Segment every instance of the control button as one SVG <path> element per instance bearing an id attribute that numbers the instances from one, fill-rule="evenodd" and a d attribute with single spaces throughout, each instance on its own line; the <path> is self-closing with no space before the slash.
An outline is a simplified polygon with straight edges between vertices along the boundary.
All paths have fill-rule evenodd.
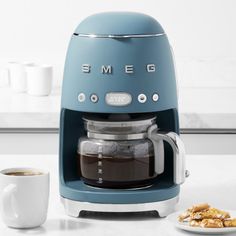
<path id="1" fill-rule="evenodd" d="M 154 93 L 152 97 L 152 99 L 155 103 L 156 102 L 159 100 L 159 95 L 156 93 Z"/>
<path id="2" fill-rule="evenodd" d="M 147 96 L 144 94 L 139 94 L 138 97 L 138 101 L 141 103 L 145 103 L 147 100 Z"/>
<path id="3" fill-rule="evenodd" d="M 108 105 L 115 106 L 125 106 L 130 104 L 132 100 L 132 96 L 128 93 L 122 92 L 110 92 L 112 93 L 107 93 L 105 97 L 105 100 Z"/>
<path id="4" fill-rule="evenodd" d="M 78 101 L 80 102 L 84 102 L 86 98 L 85 94 L 84 93 L 80 93 L 78 96 Z"/>
<path id="5" fill-rule="evenodd" d="M 90 100 L 94 103 L 98 102 L 98 96 L 96 94 L 92 94 L 90 97 Z"/>

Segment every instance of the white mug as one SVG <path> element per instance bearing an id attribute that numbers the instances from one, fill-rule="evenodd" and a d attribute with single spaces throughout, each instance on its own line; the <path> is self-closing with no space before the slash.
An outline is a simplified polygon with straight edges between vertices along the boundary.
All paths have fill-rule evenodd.
<path id="1" fill-rule="evenodd" d="M 47 215 L 49 192 L 49 173 L 42 170 L 35 169 L 31 168 L 13 168 L 0 171 L 0 212 L 3 220 L 7 226 L 15 228 L 31 228 L 39 226 L 45 222 Z M 23 175 L 19 175 L 24 172 L 29 174 Z"/>
<path id="2" fill-rule="evenodd" d="M 10 85 L 13 91 L 18 92 L 26 92 L 27 88 L 27 80 L 26 75 L 25 66 L 29 65 L 33 65 L 33 63 L 29 62 L 9 62 L 7 68 L 8 66 L 10 81 Z"/>
<path id="3" fill-rule="evenodd" d="M 27 80 L 27 92 L 29 95 L 40 96 L 46 96 L 50 94 L 51 93 L 52 85 L 53 71 L 53 67 L 50 65 L 28 65 L 26 66 Z"/>

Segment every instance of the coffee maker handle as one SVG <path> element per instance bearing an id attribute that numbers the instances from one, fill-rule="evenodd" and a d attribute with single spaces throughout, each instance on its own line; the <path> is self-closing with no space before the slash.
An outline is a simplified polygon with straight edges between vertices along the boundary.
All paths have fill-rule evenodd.
<path id="1" fill-rule="evenodd" d="M 158 125 L 152 125 L 148 130 L 148 138 L 153 142 L 155 155 L 155 170 L 157 174 L 161 174 L 164 170 L 164 147 L 163 140 L 169 143 L 173 150 L 174 157 L 173 161 L 174 167 L 174 183 L 178 184 L 182 184 L 185 180 L 185 176 L 186 172 L 185 167 L 185 150 L 183 142 L 177 134 L 173 132 L 165 133 L 165 134 L 157 132 L 158 131 L 157 126 Z"/>

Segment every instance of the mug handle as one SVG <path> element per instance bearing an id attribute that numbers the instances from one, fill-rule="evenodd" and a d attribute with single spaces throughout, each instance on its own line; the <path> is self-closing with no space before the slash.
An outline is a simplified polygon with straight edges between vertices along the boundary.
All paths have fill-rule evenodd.
<path id="1" fill-rule="evenodd" d="M 15 210 L 14 209 L 12 202 L 12 199 L 13 195 L 17 190 L 17 186 L 14 184 L 10 184 L 4 188 L 2 195 L 2 205 L 3 213 L 6 218 L 11 221 L 13 221 L 19 218 L 19 217 Z"/>
<path id="2" fill-rule="evenodd" d="M 157 125 L 156 124 L 151 126 L 148 129 L 148 138 L 152 141 L 154 146 L 155 164 L 155 170 L 157 174 L 160 174 L 164 172 L 164 147 L 163 140 L 170 144 L 173 150 L 174 158 L 173 156 L 174 170 L 174 174 L 173 172 L 174 179 L 174 183 L 179 184 L 180 184 L 184 183 L 185 179 L 186 172 L 185 165 L 185 150 L 183 142 L 177 134 L 173 132 L 165 133 L 160 133 L 159 134 Z"/>

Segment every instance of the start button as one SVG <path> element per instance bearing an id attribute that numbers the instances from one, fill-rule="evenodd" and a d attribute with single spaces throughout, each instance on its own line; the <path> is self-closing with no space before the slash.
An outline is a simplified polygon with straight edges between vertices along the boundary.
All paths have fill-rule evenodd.
<path id="1" fill-rule="evenodd" d="M 129 93 L 121 92 L 110 92 L 112 93 L 107 93 L 105 97 L 105 100 L 108 105 L 115 106 L 125 106 L 131 103 L 132 99 L 132 97 Z"/>

